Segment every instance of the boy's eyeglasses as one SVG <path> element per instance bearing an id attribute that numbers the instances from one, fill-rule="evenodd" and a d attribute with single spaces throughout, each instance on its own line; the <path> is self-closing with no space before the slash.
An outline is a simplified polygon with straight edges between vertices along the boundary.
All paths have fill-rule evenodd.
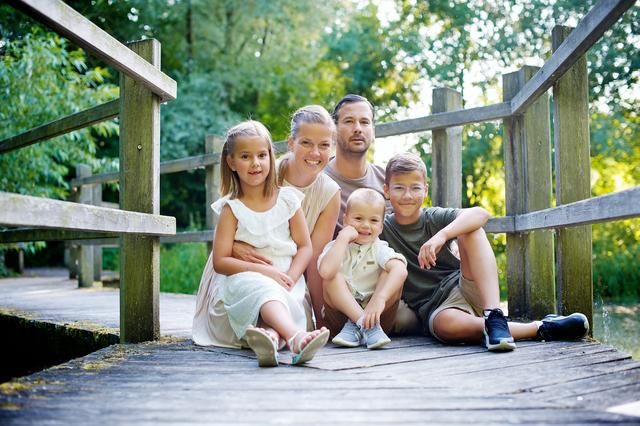
<path id="1" fill-rule="evenodd" d="M 390 187 L 390 193 L 391 193 L 397 196 L 402 196 L 408 191 L 410 195 L 415 196 L 419 196 L 423 194 L 426 187 L 417 185 L 415 186 L 407 187 L 400 185 L 395 185 Z"/>

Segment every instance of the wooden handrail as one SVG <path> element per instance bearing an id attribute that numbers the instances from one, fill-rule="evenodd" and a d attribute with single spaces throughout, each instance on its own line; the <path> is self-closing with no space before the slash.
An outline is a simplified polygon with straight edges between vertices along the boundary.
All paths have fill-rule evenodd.
<path id="1" fill-rule="evenodd" d="M 0 141 L 0 154 L 6 153 L 45 140 L 80 129 L 117 117 L 119 112 L 119 98 L 100 105 L 75 113 L 38 127 L 34 128 L 12 137 Z"/>
<path id="2" fill-rule="evenodd" d="M 175 100 L 177 93 L 177 85 L 175 81 L 96 25 L 60 0 L 10 0 L 9 4 L 47 26 L 87 51 L 97 56 L 113 67 L 126 74 L 133 79 L 144 84 L 163 101 Z"/>
<path id="3" fill-rule="evenodd" d="M 432 130 L 458 126 L 471 123 L 478 123 L 488 121 L 502 119 L 511 116 L 511 107 L 510 103 L 507 102 L 450 112 L 439 113 L 417 118 L 384 123 L 375 126 L 375 136 L 380 138 L 385 137 Z"/>
<path id="4" fill-rule="evenodd" d="M 160 174 L 167 174 L 191 170 L 204 167 L 210 165 L 219 163 L 220 153 L 206 154 L 168 161 L 160 163 Z M 71 187 L 77 187 L 84 185 L 112 182 L 119 180 L 119 172 L 113 172 L 107 173 L 89 176 L 90 177 L 76 178 L 71 180 Z M 277 153 L 282 153 L 287 151 L 287 141 L 274 142 L 274 148 Z"/>
<path id="5" fill-rule="evenodd" d="M 0 203 L 3 207 L 0 211 L 0 224 L 12 226 L 35 226 L 43 228 L 54 228 L 64 230 L 75 230 L 101 232 L 114 232 L 126 234 L 158 235 L 175 235 L 175 218 L 166 216 L 149 214 L 99 207 L 89 205 L 4 192 L 0 192 Z"/>
<path id="6" fill-rule="evenodd" d="M 588 49 L 599 40 L 603 33 L 611 27 L 626 10 L 633 6 L 636 0 L 602 0 L 588 12 L 562 44 L 542 67 L 511 100 L 511 114 L 522 114 L 530 104 L 536 101 L 539 96 L 550 88 Z"/>

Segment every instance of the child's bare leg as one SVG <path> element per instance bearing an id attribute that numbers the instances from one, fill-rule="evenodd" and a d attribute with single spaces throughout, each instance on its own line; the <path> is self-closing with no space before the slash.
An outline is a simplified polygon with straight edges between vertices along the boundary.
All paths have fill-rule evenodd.
<path id="1" fill-rule="evenodd" d="M 385 301 L 385 307 L 383 312 L 380 317 L 380 324 L 386 333 L 390 333 L 393 329 L 395 324 L 396 316 L 398 308 L 402 293 L 402 286 L 396 293 L 391 295 L 388 300 Z M 388 272 L 382 271 L 376 285 L 376 289 L 389 275 Z"/>
<path id="2" fill-rule="evenodd" d="M 469 280 L 474 281 L 477 287 L 479 299 L 483 309 L 493 309 L 499 307 L 500 302 L 499 289 L 498 273 L 496 261 L 494 253 L 483 229 L 478 230 L 458 236 L 458 241 L 461 263 L 461 268 L 463 276 Z"/>
<path id="3" fill-rule="evenodd" d="M 286 306 L 279 301 L 268 301 L 261 306 L 260 311 L 260 315 L 265 324 L 269 325 L 281 336 L 287 341 L 293 337 L 297 332 L 300 337 L 295 340 L 302 339 L 295 344 L 298 348 L 302 349 L 325 328 L 306 333 L 299 333 L 300 329 L 295 324 Z"/>
<path id="4" fill-rule="evenodd" d="M 465 342 L 472 343 L 477 343 L 482 338 L 485 324 L 484 318 L 478 317 L 456 308 L 449 308 L 443 310 L 437 314 L 433 321 L 433 331 L 441 340 L 451 343 Z M 515 340 L 532 339 L 536 338 L 538 327 L 535 322 L 527 323 L 508 322 L 510 332 Z"/>
<path id="5" fill-rule="evenodd" d="M 325 304 L 347 316 L 354 323 L 363 316 L 364 310 L 355 299 L 347 285 L 343 275 L 339 273 L 331 280 L 327 280 L 323 281 L 324 297 Z"/>

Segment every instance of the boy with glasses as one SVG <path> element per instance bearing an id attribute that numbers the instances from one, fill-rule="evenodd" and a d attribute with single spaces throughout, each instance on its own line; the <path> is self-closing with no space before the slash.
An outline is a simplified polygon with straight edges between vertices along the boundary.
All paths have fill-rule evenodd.
<path id="1" fill-rule="evenodd" d="M 395 213 L 386 216 L 381 238 L 387 241 L 392 248 L 406 257 L 408 276 L 403 289 L 403 299 L 417 316 L 423 332 L 447 343 L 464 342 L 480 342 L 491 351 L 509 351 L 515 349 L 514 339 L 567 340 L 579 339 L 585 336 L 589 328 L 587 318 L 578 312 L 568 316 L 548 315 L 541 321 L 526 323 L 508 322 L 500 308 L 497 265 L 493 251 L 482 228 L 489 218 L 489 212 L 479 207 L 460 209 L 433 207 L 421 208 L 428 191 L 426 169 L 421 159 L 414 154 L 398 154 L 391 159 L 386 167 L 384 191 Z M 459 258 L 451 252 L 452 239 L 457 239 Z"/>

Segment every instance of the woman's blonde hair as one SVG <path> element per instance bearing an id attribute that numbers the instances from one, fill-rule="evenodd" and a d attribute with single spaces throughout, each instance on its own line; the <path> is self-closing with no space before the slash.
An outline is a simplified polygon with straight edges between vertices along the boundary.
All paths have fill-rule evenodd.
<path id="1" fill-rule="evenodd" d="M 331 130 L 332 136 L 332 140 L 335 140 L 336 132 L 336 126 L 327 110 L 323 107 L 319 105 L 307 105 L 296 110 L 292 116 L 290 127 L 290 136 L 293 140 L 297 138 L 301 126 L 305 124 L 320 124 L 325 126 Z M 288 151 L 280 160 L 278 168 L 278 185 L 283 185 L 284 177 L 289 167 L 289 163 L 293 157 L 292 153 Z"/>
<path id="2" fill-rule="evenodd" d="M 237 198 L 243 196 L 242 189 L 237 172 L 233 171 L 228 164 L 227 158 L 233 155 L 238 138 L 245 137 L 258 137 L 267 142 L 270 159 L 270 169 L 266 179 L 263 193 L 265 197 L 270 197 L 278 186 L 275 176 L 276 171 L 274 150 L 270 133 L 262 123 L 254 120 L 248 120 L 238 124 L 227 131 L 220 159 L 220 167 L 221 181 L 220 194 L 223 196 L 230 194 L 230 198 Z"/>

